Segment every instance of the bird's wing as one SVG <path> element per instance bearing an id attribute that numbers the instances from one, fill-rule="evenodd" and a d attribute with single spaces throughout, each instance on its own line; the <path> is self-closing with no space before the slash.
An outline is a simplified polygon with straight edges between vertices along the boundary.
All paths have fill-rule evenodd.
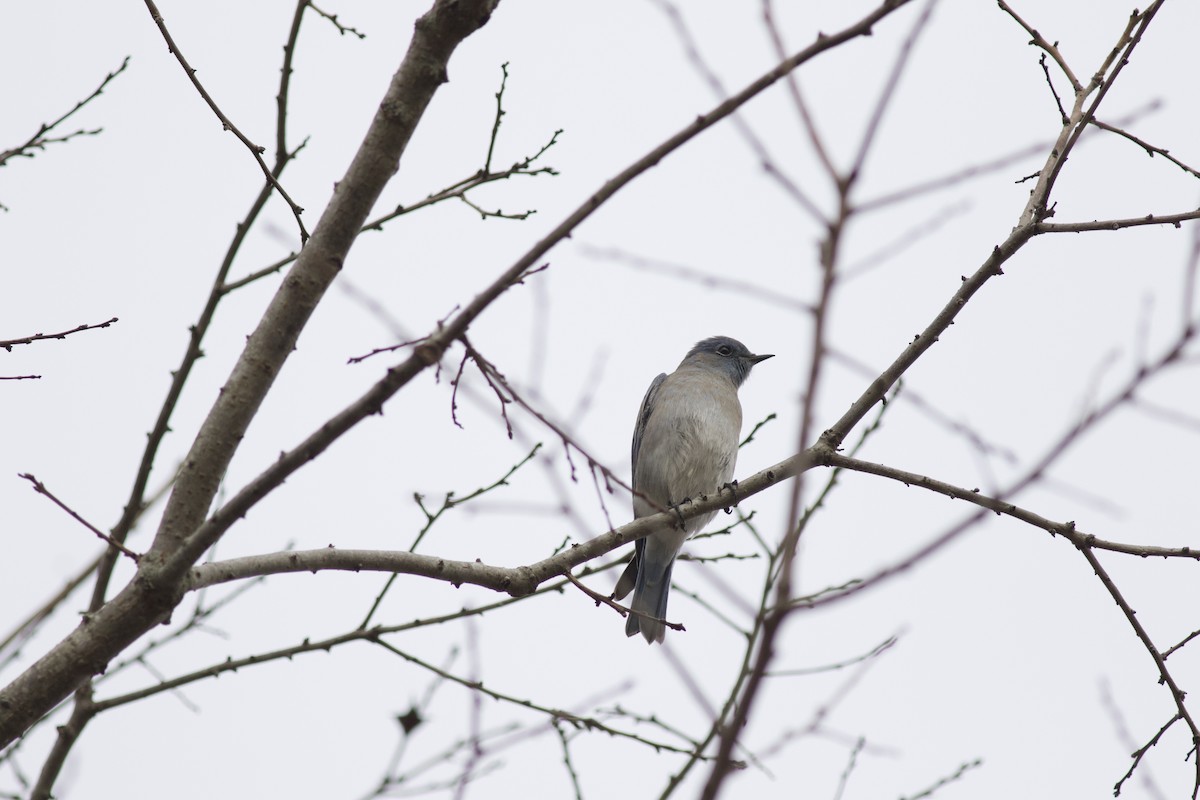
<path id="1" fill-rule="evenodd" d="M 665 372 L 655 378 L 650 385 L 643 399 L 638 415 L 632 439 L 631 466 L 632 485 L 636 491 L 639 484 L 637 478 L 637 467 L 638 457 L 644 432 L 658 392 L 667 376 Z"/>

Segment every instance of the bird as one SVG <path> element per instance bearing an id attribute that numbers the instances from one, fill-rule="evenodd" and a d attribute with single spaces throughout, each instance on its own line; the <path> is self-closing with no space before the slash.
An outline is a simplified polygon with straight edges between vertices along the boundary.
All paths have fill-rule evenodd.
<path id="1" fill-rule="evenodd" d="M 650 384 L 638 413 L 632 440 L 632 471 L 634 519 L 659 513 L 729 486 L 734 474 L 742 421 L 742 411 L 737 392 L 754 366 L 774 355 L 755 355 L 743 343 L 726 336 L 714 336 L 696 343 L 672 374 L 659 374 Z M 631 637 L 640 632 L 648 643 L 664 642 L 667 602 L 673 564 L 685 540 L 702 530 L 715 517 L 715 511 L 679 523 L 635 542 L 635 554 L 614 589 L 612 599 L 621 600 L 632 590 L 631 611 L 626 618 L 626 635 Z"/>

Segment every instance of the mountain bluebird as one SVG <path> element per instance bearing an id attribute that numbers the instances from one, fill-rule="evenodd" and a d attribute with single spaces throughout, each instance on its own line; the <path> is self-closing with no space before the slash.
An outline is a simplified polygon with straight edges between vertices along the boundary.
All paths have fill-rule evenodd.
<path id="1" fill-rule="evenodd" d="M 754 365 L 773 356 L 752 354 L 741 342 L 720 335 L 695 344 L 672 374 L 661 374 L 652 381 L 639 410 L 632 443 L 632 477 L 634 517 L 648 516 L 713 493 L 728 485 L 733 478 L 743 413 L 736 393 Z M 715 515 L 713 511 L 637 541 L 634 555 L 612 594 L 618 601 L 634 590 L 626 626 L 627 637 L 641 632 L 648 643 L 664 641 L 668 591 L 674 561 L 686 539 L 703 529 Z"/>

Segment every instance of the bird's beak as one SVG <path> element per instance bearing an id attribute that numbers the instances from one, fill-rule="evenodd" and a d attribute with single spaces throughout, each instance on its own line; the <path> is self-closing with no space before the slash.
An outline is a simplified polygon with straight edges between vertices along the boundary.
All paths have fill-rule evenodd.
<path id="1" fill-rule="evenodd" d="M 748 360 L 752 362 L 752 364 L 757 364 L 767 359 L 774 357 L 774 354 L 765 354 L 761 355 L 752 355 L 748 357 Z"/>

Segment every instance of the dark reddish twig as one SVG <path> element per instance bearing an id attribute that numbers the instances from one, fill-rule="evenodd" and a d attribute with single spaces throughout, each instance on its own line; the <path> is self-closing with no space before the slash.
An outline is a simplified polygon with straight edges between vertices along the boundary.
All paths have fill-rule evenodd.
<path id="1" fill-rule="evenodd" d="M 30 473 L 22 473 L 17 476 L 30 482 L 36 492 L 45 496 L 101 539 L 111 546 L 116 548 L 136 563 L 140 560 L 140 556 L 97 528 L 68 506 L 47 489 L 45 485 Z"/>
<path id="2" fill-rule="evenodd" d="M 119 321 L 116 316 L 104 322 L 96 324 L 83 324 L 71 329 L 49 334 L 39 333 L 29 336 L 11 340 L 0 340 L 0 348 L 11 351 L 14 346 L 29 344 L 36 341 L 55 339 L 61 340 L 70 335 L 84 331 L 106 328 Z"/>

